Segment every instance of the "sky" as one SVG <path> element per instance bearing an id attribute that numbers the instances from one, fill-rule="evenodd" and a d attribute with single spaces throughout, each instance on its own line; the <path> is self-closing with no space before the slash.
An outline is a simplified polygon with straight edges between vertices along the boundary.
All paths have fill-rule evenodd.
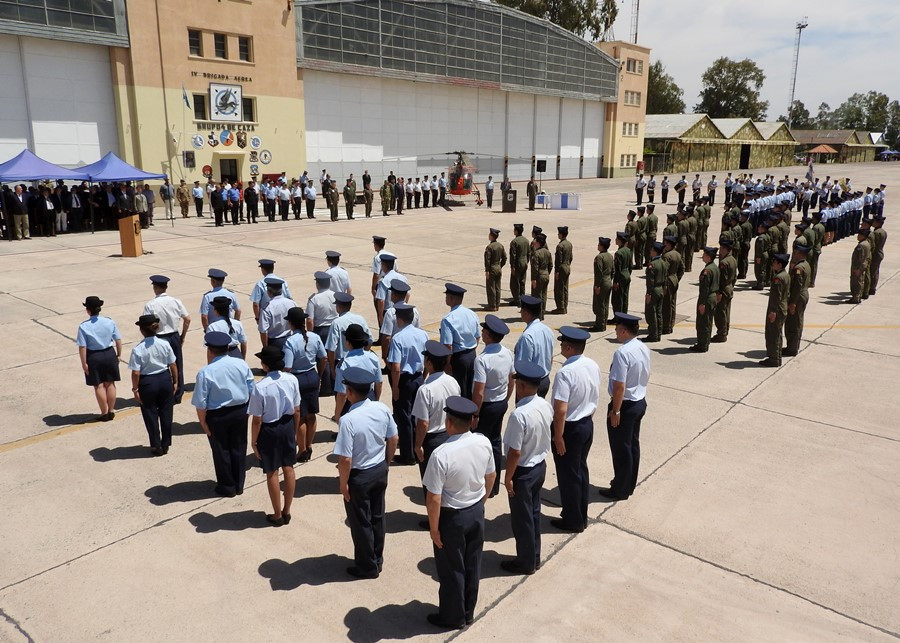
<path id="1" fill-rule="evenodd" d="M 702 74 L 716 58 L 723 56 L 738 60 L 750 58 L 760 66 L 767 77 L 761 91 L 761 98 L 769 101 L 768 119 L 773 120 L 787 111 L 790 95 L 790 81 L 797 22 L 807 15 L 809 27 L 802 32 L 795 99 L 802 101 L 814 116 L 821 102 L 827 102 L 833 110 L 853 93 L 874 90 L 885 93 L 893 100 L 900 100 L 900 76 L 891 65 L 900 59 L 900 2 L 896 0 L 719 0 L 641 0 L 638 30 L 638 44 L 651 48 L 651 61 L 661 60 L 669 73 L 683 90 L 686 109 L 689 113 L 699 100 Z M 613 28 L 616 39 L 630 40 L 632 0 L 619 0 L 619 14 Z"/>

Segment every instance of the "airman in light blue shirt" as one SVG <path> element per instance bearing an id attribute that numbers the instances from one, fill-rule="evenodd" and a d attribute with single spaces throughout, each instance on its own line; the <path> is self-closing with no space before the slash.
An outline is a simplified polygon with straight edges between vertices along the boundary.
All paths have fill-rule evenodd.
<path id="1" fill-rule="evenodd" d="M 154 336 L 150 336 L 134 346 L 131 352 L 128 366 L 131 371 L 136 371 L 143 375 L 155 375 L 169 370 L 169 366 L 176 361 L 174 352 L 168 341 Z"/>
<path id="2" fill-rule="evenodd" d="M 213 410 L 247 403 L 254 386 L 254 378 L 250 368 L 244 360 L 225 355 L 220 355 L 198 372 L 191 402 L 197 409 Z"/>
<path id="3" fill-rule="evenodd" d="M 88 350 L 93 351 L 104 350 L 112 346 L 116 340 L 121 340 L 121 335 L 114 321 L 107 317 L 98 315 L 94 315 L 80 324 L 78 330 L 76 340 L 77 346 L 86 348 Z"/>
<path id="4" fill-rule="evenodd" d="M 316 368 L 318 360 L 326 358 L 326 350 L 321 340 L 317 334 L 310 332 L 295 331 L 287 340 L 284 346 L 284 359 L 286 367 L 293 373 L 303 373 Z"/>
<path id="5" fill-rule="evenodd" d="M 337 437 L 333 451 L 335 455 L 352 459 L 351 469 L 365 470 L 386 462 L 386 441 L 398 435 L 397 426 L 388 407 L 381 403 L 366 399 L 352 405 L 346 414 L 341 417 Z"/>

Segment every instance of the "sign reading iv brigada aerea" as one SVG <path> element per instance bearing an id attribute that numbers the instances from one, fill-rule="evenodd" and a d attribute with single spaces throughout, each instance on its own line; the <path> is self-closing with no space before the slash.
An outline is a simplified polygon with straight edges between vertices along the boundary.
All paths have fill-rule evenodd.
<path id="1" fill-rule="evenodd" d="M 210 106 L 209 111 L 210 120 L 222 122 L 238 122 L 242 121 L 242 87 L 239 85 L 231 85 L 210 83 L 209 88 L 209 102 Z"/>

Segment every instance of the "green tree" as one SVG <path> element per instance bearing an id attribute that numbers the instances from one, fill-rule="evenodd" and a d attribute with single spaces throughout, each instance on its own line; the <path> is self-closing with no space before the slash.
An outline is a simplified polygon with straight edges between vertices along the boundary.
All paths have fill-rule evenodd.
<path id="1" fill-rule="evenodd" d="M 885 142 L 891 149 L 896 150 L 900 145 L 900 102 L 894 100 L 888 104 L 886 111 L 887 115 L 887 120 L 885 130 Z"/>
<path id="2" fill-rule="evenodd" d="M 853 94 L 836 109 L 834 113 L 836 127 L 842 129 L 851 129 L 883 132 L 888 124 L 888 109 L 890 101 L 887 95 L 873 90 L 865 94 L 857 93 Z"/>
<path id="3" fill-rule="evenodd" d="M 582 37 L 588 37 L 593 40 L 600 39 L 614 22 L 618 14 L 618 7 L 615 0 L 498 0 L 498 3 L 547 20 Z"/>
<path id="4" fill-rule="evenodd" d="M 813 122 L 809 111 L 805 106 L 803 102 L 799 100 L 794 100 L 791 118 L 791 127 L 798 129 L 813 129 Z M 781 122 L 789 123 L 789 115 L 780 115 L 777 120 Z"/>
<path id="5" fill-rule="evenodd" d="M 835 116 L 828 103 L 821 102 L 817 110 L 817 115 L 812 121 L 812 129 L 833 129 L 836 127 Z"/>
<path id="6" fill-rule="evenodd" d="M 657 60 L 650 65 L 648 79 L 647 114 L 680 114 L 684 112 L 686 107 L 683 98 L 683 91 L 675 82 L 672 76 L 666 72 L 664 66 L 661 61 Z"/>
<path id="7" fill-rule="evenodd" d="M 749 118 L 753 120 L 765 120 L 769 102 L 760 100 L 760 89 L 765 79 L 765 74 L 754 61 L 747 59 L 736 61 L 721 56 L 702 74 L 702 89 L 700 93 L 700 101 L 694 108 L 694 113 L 706 113 L 712 118 Z"/>

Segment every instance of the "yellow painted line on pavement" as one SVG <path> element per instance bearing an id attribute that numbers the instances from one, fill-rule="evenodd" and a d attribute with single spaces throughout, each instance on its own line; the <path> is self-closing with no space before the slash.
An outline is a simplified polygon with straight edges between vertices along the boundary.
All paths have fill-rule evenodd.
<path id="1" fill-rule="evenodd" d="M 95 421 L 91 422 L 76 424 L 13 441 L 0 445 L 0 454 L 12 451 L 29 446 L 87 429 L 111 423 L 105 422 Z M 119 419 L 133 416 L 140 413 L 140 408 L 131 408 L 116 412 L 116 417 L 111 421 L 113 423 Z"/>

